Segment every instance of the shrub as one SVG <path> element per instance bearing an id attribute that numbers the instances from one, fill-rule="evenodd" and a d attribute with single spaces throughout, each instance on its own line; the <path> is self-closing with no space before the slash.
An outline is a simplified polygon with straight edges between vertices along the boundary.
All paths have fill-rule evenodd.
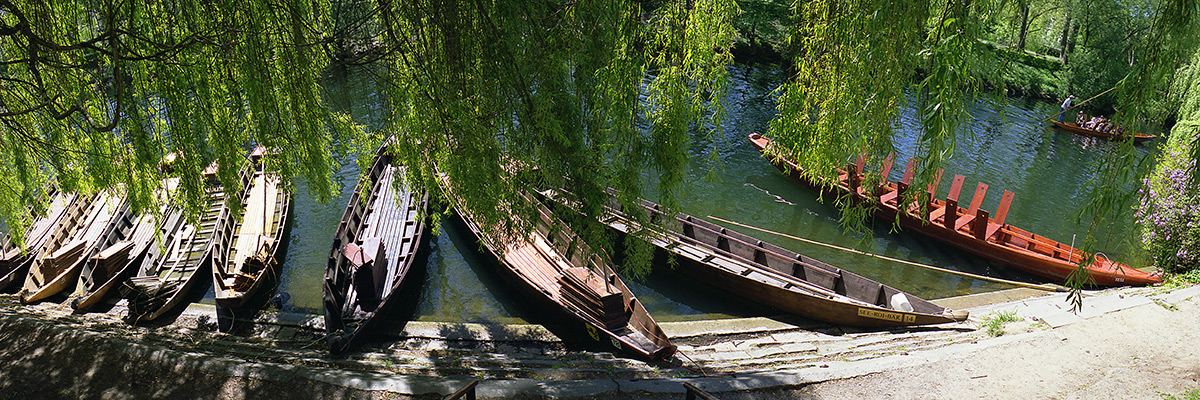
<path id="1" fill-rule="evenodd" d="M 1180 273 L 1195 269 L 1200 265 L 1200 198 L 1188 184 L 1196 165 L 1194 160 L 1163 163 L 1157 173 L 1144 180 L 1145 188 L 1140 191 L 1142 198 L 1141 206 L 1137 213 L 1137 218 L 1143 229 L 1143 242 L 1159 268 L 1168 273 Z M 1186 156 L 1176 152 L 1169 152 L 1166 157 L 1170 160 L 1187 160 Z"/>

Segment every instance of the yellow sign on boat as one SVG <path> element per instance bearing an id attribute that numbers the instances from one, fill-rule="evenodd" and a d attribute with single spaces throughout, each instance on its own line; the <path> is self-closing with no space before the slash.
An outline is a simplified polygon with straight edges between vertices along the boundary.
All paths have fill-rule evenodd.
<path id="1" fill-rule="evenodd" d="M 863 308 L 858 308 L 857 315 L 861 317 L 884 320 L 907 323 L 911 323 L 915 322 L 916 317 L 915 315 L 871 309 Z"/>

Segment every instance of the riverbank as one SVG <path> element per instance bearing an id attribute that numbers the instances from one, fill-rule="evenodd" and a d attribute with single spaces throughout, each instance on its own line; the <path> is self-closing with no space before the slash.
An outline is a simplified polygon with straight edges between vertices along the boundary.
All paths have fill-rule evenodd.
<path id="1" fill-rule="evenodd" d="M 884 331 L 857 331 L 783 318 L 754 318 L 662 324 L 680 348 L 687 366 L 652 366 L 600 352 L 581 351 L 538 325 L 492 325 L 415 322 L 385 328 L 394 337 L 378 340 L 347 357 L 330 358 L 325 353 L 318 316 L 286 314 L 263 316 L 236 335 L 217 334 L 205 306 L 192 306 L 170 326 L 130 327 L 119 320 L 120 306 L 105 314 L 76 315 L 60 304 L 17 305 L 10 295 L 0 299 L 0 361 L 6 366 L 0 385 L 4 398 L 145 398 L 150 397 L 251 399 L 272 397 L 437 398 L 474 379 L 482 379 L 478 393 L 484 398 L 678 398 L 686 381 L 727 399 L 748 398 L 962 398 L 981 393 L 1009 398 L 1099 398 L 1159 398 L 1158 393 L 1177 393 L 1200 387 L 1200 354 L 1191 348 L 1200 338 L 1194 323 L 1200 319 L 1200 285 L 1164 293 L 1158 288 L 1125 288 L 1089 293 L 1080 315 L 1070 313 L 1062 295 L 1019 290 L 941 300 L 945 305 L 970 308 L 973 317 L 965 323 Z M 1022 320 L 1004 325 L 1005 335 L 994 338 L 981 328 L 995 311 L 1012 312 Z"/>

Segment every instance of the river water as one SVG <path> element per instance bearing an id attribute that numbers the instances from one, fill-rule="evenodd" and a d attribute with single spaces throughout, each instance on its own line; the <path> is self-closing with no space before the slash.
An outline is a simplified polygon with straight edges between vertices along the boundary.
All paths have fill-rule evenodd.
<path id="1" fill-rule="evenodd" d="M 765 132 L 775 113 L 774 92 L 784 75 L 775 65 L 738 65 L 731 68 L 731 90 L 728 96 L 728 115 L 716 145 L 702 138 L 692 145 L 692 179 L 680 200 L 682 211 L 699 217 L 710 215 L 787 234 L 892 257 L 982 275 L 1031 282 L 1045 280 L 988 262 L 916 235 L 889 232 L 890 224 L 880 223 L 864 244 L 859 237 L 843 233 L 835 206 L 818 202 L 815 193 L 792 182 L 760 156 L 745 137 L 752 132 Z M 954 173 L 967 176 L 962 197 L 970 198 L 976 181 L 991 185 L 983 207 L 994 211 L 1004 190 L 1016 194 L 1007 223 L 1068 244 L 1088 229 L 1074 217 L 1085 201 L 1084 185 L 1091 178 L 1089 165 L 1107 143 L 1043 127 L 1037 121 L 1058 111 L 1056 104 L 983 96 L 972 102 L 972 132 L 959 134 L 956 154 L 948 162 L 939 197 L 945 196 Z M 394 317 L 430 321 L 519 323 L 537 319 L 536 312 L 503 281 L 495 265 L 479 254 L 473 238 L 453 224 L 445 224 L 430 233 L 430 250 L 423 265 L 417 265 L 407 286 L 408 302 Z M 322 276 L 332 236 L 358 174 L 355 165 L 349 161 L 334 177 L 343 188 L 341 197 L 319 205 L 298 185 L 278 290 L 290 296 L 284 308 L 319 312 Z M 738 228 L 745 233 L 794 250 L 927 299 L 992 291 L 1012 287 L 909 266 Z M 775 311 L 733 297 L 663 268 L 641 282 L 626 281 L 656 319 L 664 321 L 777 315 Z M 351 112 L 360 123 L 377 128 L 387 117 L 368 75 L 362 73 L 327 83 L 335 106 Z M 916 152 L 917 122 L 911 106 L 902 113 L 895 135 L 897 158 L 890 180 L 899 180 L 906 160 Z M 1111 243 L 1100 247 L 1108 255 L 1140 267 L 1145 264 L 1128 243 Z M 1138 149 L 1143 156 L 1155 151 L 1153 142 Z"/>

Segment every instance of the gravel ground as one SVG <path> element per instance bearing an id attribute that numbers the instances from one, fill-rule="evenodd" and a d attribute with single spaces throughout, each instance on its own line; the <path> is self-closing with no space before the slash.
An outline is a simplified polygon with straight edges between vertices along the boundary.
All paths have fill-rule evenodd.
<path id="1" fill-rule="evenodd" d="M 1006 336 L 980 339 L 978 350 L 951 352 L 920 362 L 885 368 L 881 372 L 799 386 L 786 384 L 763 390 L 718 393 L 723 400 L 760 399 L 1161 399 L 1163 393 L 1179 395 L 1200 385 L 1200 295 L 1173 303 L 1151 302 L 1089 318 L 1052 329 L 1043 321 L 1020 321 L 1005 325 Z M 202 321 L 190 324 L 191 328 L 176 326 L 130 329 L 119 319 L 108 320 L 103 314 L 75 315 L 53 306 L 22 307 L 6 301 L 0 308 L 0 399 L 73 398 L 131 399 L 150 398 L 206 398 L 237 399 L 284 398 L 435 399 L 441 395 L 410 396 L 339 383 L 380 374 L 393 380 L 411 379 L 385 371 L 344 371 L 342 361 L 301 357 L 285 362 L 263 350 L 280 344 L 256 348 L 201 331 Z M 682 393 L 591 393 L 575 390 L 576 399 L 683 399 Z M 433 385 L 446 394 L 459 384 L 440 377 L 424 377 L 424 386 Z M 311 351 L 303 340 L 283 345 L 300 352 Z"/>
<path id="2" fill-rule="evenodd" d="M 1163 394 L 1179 395 L 1189 390 L 1200 388 L 1200 295 L 1174 304 L 1153 303 L 1091 318 L 1086 321 L 1022 337 L 1018 340 L 960 357 L 950 358 L 911 368 L 887 371 L 855 378 L 819 383 L 806 388 L 815 398 L 828 400 L 853 399 L 1161 399 Z"/>

